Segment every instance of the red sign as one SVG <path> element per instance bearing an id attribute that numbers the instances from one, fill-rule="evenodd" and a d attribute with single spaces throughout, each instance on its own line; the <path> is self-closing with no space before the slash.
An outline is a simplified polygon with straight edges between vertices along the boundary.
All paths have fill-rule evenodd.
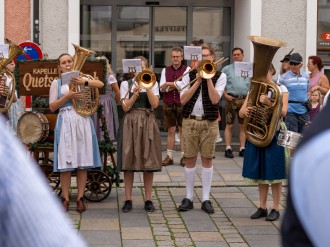
<path id="1" fill-rule="evenodd" d="M 320 37 L 323 41 L 330 42 L 330 32 L 325 32 L 321 34 L 320 33 Z"/>
<path id="2" fill-rule="evenodd" d="M 18 45 L 25 51 L 26 55 L 21 55 L 16 57 L 17 60 L 34 60 L 41 59 L 43 58 L 43 54 L 41 48 L 36 44 L 32 42 L 29 41 L 25 42 L 24 42 Z"/>

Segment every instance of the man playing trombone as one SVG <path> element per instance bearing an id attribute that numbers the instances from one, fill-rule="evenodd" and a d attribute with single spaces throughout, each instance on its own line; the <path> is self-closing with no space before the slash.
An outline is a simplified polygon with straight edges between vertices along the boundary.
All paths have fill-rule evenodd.
<path id="1" fill-rule="evenodd" d="M 226 83 L 226 74 L 216 71 L 216 64 L 212 62 L 214 59 L 214 50 L 207 45 L 202 45 L 202 56 L 206 66 L 196 66 L 197 72 L 192 69 L 183 77 L 182 82 L 177 83 L 182 90 L 180 94 L 181 102 L 183 106 L 183 118 L 182 131 L 184 147 L 185 167 L 184 167 L 186 183 L 186 196 L 182 201 L 178 211 L 187 211 L 193 208 L 194 184 L 194 179 L 196 171 L 196 162 L 199 149 L 200 149 L 202 164 L 202 179 L 203 197 L 202 210 L 209 214 L 214 213 L 214 209 L 209 198 L 212 181 L 213 169 L 212 162 L 215 152 L 215 143 L 219 134 L 218 123 L 218 104 L 223 94 Z M 212 74 L 207 74 L 202 68 L 210 65 L 214 67 Z M 198 63 L 201 64 L 200 60 Z"/>

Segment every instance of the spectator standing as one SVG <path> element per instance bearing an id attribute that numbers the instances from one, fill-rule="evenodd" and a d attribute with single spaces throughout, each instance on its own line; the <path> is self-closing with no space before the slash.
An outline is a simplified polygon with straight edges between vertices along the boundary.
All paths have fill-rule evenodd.
<path id="1" fill-rule="evenodd" d="M 244 118 L 241 118 L 238 113 L 243 104 L 250 87 L 250 78 L 248 77 L 235 76 L 235 62 L 242 62 L 244 57 L 244 53 L 242 49 L 237 47 L 232 50 L 233 63 L 224 67 L 221 71 L 226 74 L 227 78 L 227 83 L 225 91 L 224 96 L 227 102 L 225 109 L 225 117 L 226 121 L 225 134 L 225 142 L 226 144 L 225 157 L 230 158 L 234 158 L 231 145 L 232 141 L 232 132 L 236 116 L 238 117 L 239 135 L 240 148 L 239 155 L 240 157 L 244 157 L 245 150 L 245 146 L 246 138 L 243 125 L 244 121 Z"/>
<path id="2" fill-rule="evenodd" d="M 322 61 L 320 57 L 316 56 L 311 56 L 308 58 L 308 62 L 307 67 L 310 72 L 309 77 L 309 84 L 308 93 L 311 93 L 315 91 L 315 90 L 319 90 L 323 96 L 326 95 L 329 90 L 329 81 L 326 75 L 323 74 L 321 70 L 324 66 Z"/>
<path id="3" fill-rule="evenodd" d="M 311 93 L 309 97 L 312 108 L 309 112 L 310 121 L 312 122 L 316 115 L 318 114 L 322 107 L 321 102 L 321 92 L 319 90 L 315 90 L 315 91 Z"/>
<path id="4" fill-rule="evenodd" d="M 179 129 L 180 141 L 180 146 L 181 154 L 180 165 L 184 166 L 183 156 L 184 152 L 183 150 L 182 133 L 182 106 L 180 100 L 180 94 L 176 88 L 174 84 L 175 80 L 182 76 L 186 69 L 186 66 L 182 64 L 183 58 L 183 49 L 179 47 L 173 47 L 171 51 L 171 57 L 172 65 L 167 67 L 162 70 L 160 82 L 160 91 L 163 92 L 163 107 L 164 119 L 165 125 L 168 131 L 167 142 L 167 155 L 162 162 L 163 166 L 173 165 L 173 156 L 175 141 L 176 125 Z"/>
<path id="5" fill-rule="evenodd" d="M 307 92 L 309 85 L 309 76 L 305 72 L 301 72 L 300 70 L 302 66 L 302 56 L 298 53 L 292 53 L 289 64 L 290 66 L 290 71 L 282 75 L 279 80 L 279 84 L 284 86 L 288 89 L 289 95 L 289 101 L 288 112 L 285 119 L 285 122 L 288 130 L 299 133 L 301 133 L 309 121 L 309 116 L 307 107 L 305 105 L 309 100 Z"/>

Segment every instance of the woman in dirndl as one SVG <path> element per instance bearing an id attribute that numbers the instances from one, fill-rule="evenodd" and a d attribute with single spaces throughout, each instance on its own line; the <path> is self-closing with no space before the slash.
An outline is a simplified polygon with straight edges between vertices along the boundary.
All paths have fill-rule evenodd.
<path id="1" fill-rule="evenodd" d="M 118 116 L 117 105 L 120 100 L 120 92 L 117 80 L 113 74 L 109 60 L 104 56 L 96 57 L 97 61 L 101 59 L 106 61 L 106 70 L 107 84 L 105 90 L 105 94 L 100 94 L 99 104 L 103 106 L 103 112 L 105 117 L 107 130 L 111 141 L 115 141 L 116 139 L 118 129 L 119 125 Z M 104 136 L 101 130 L 101 122 L 99 118 L 97 111 L 93 116 L 93 120 L 96 133 L 99 140 L 103 140 Z"/>
<path id="2" fill-rule="evenodd" d="M 125 113 L 122 120 L 119 131 L 118 147 L 117 158 L 118 158 L 117 165 L 118 170 L 124 172 L 125 197 L 126 199 L 122 208 L 123 213 L 131 211 L 133 207 L 132 200 L 132 190 L 134 179 L 134 172 L 143 172 L 143 177 L 145 192 L 145 198 L 144 209 L 148 212 L 153 212 L 155 208 L 152 201 L 152 192 L 153 176 L 154 172 L 161 171 L 162 163 L 161 142 L 160 133 L 154 111 L 158 107 L 159 101 L 159 87 L 157 81 L 152 88 L 146 89 L 139 87 L 134 78 L 131 80 L 122 82 L 120 88 L 120 94 L 122 98 L 122 106 Z M 135 59 L 141 59 L 143 70 L 149 69 L 148 60 L 142 56 Z"/>
<path id="3" fill-rule="evenodd" d="M 77 187 L 78 191 L 77 202 L 77 206 L 76 210 L 80 213 L 84 212 L 86 208 L 83 197 L 87 180 L 87 169 L 101 166 L 101 162 L 97 139 L 93 123 L 91 117 L 83 117 L 76 112 L 72 105 L 72 99 L 77 99 L 82 97 L 81 92 L 75 92 L 70 90 L 68 85 L 62 85 L 60 79 L 52 81 L 49 98 L 49 109 L 53 112 L 59 109 L 59 112 L 54 132 L 54 172 L 60 172 L 60 181 L 62 189 L 62 205 L 67 212 L 69 208 L 69 191 L 71 183 L 71 172 L 76 170 L 77 174 Z M 70 54 L 64 53 L 59 56 L 59 71 L 62 73 L 72 71 L 73 67 L 73 59 Z M 101 88 L 104 84 L 98 80 L 90 80 L 81 76 L 71 78 L 71 83 L 93 87 Z"/>
<path id="4" fill-rule="evenodd" d="M 247 140 L 246 143 L 246 149 L 243 164 L 243 176 L 247 181 L 258 184 L 259 192 L 259 198 L 260 206 L 256 212 L 251 215 L 251 219 L 256 219 L 266 217 L 266 221 L 273 221 L 278 219 L 280 215 L 279 210 L 279 204 L 282 191 L 282 181 L 286 179 L 285 151 L 283 147 L 278 145 L 277 142 L 281 126 L 277 126 L 277 131 L 269 145 L 265 147 L 257 147 Z M 285 86 L 279 86 L 282 93 L 282 101 L 281 118 L 286 116 L 288 105 L 288 91 Z M 247 107 L 247 103 L 249 98 L 248 94 L 242 107 L 239 112 L 240 117 L 249 117 L 250 115 L 251 107 Z M 271 185 L 273 201 L 273 207 L 268 215 L 267 206 L 267 199 L 269 184 Z M 268 94 L 261 94 L 259 100 L 261 104 L 270 106 L 272 103 L 270 99 L 271 94 L 269 91 Z M 268 72 L 266 81 L 276 87 L 276 83 L 272 81 L 272 77 L 276 72 L 272 64 Z"/>

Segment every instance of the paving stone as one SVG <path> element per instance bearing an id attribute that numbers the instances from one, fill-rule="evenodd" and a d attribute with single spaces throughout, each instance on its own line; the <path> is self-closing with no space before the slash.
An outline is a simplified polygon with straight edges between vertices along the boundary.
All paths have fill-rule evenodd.
<path id="1" fill-rule="evenodd" d="M 144 240 L 153 239 L 152 233 L 150 228 L 148 227 L 123 227 L 122 230 L 122 236 L 123 240 Z"/>
<path id="2" fill-rule="evenodd" d="M 81 221 L 80 228 L 81 231 L 93 230 L 94 231 L 107 231 L 107 230 L 111 231 L 118 230 L 119 232 L 119 223 L 118 219 L 110 219 L 112 220 L 106 219 L 85 219 Z"/>
<path id="3" fill-rule="evenodd" d="M 213 242 L 223 241 L 223 239 L 222 235 L 218 232 L 190 232 L 191 238 L 195 241 L 204 242 L 202 241 Z"/>

